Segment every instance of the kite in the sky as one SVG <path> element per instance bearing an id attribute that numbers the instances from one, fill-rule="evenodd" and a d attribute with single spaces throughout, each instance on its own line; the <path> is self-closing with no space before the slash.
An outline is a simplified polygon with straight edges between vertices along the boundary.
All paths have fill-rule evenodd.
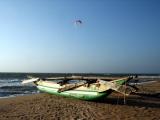
<path id="1" fill-rule="evenodd" d="M 77 26 L 82 25 L 83 22 L 80 20 L 75 20 L 74 24 Z"/>

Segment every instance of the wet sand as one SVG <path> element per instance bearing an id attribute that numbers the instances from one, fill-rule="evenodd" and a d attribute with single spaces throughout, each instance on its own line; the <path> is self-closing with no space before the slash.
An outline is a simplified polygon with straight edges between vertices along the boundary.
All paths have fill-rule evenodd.
<path id="1" fill-rule="evenodd" d="M 128 97 L 126 97 L 126 103 L 124 106 L 124 96 L 114 93 L 110 96 L 103 100 L 93 102 L 85 101 L 74 99 L 58 96 L 41 93 L 41 94 L 13 97 L 15 98 L 10 98 L 0 99 L 0 120 L 143 120 L 159 120 L 160 118 L 160 98 L 157 96 L 152 97 L 142 96 L 132 95 Z M 140 89 L 144 91 L 151 90 L 155 92 L 160 92 L 160 82 L 158 83 L 154 83 L 151 85 L 139 86 Z"/>

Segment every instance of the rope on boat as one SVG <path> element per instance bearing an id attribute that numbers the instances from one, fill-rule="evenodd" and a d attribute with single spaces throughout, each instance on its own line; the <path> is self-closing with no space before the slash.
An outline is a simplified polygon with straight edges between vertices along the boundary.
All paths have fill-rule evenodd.
<path id="1" fill-rule="evenodd" d="M 124 100 L 124 104 L 126 104 L 126 87 L 127 89 L 126 84 L 126 80 L 125 83 L 125 89 Z"/>

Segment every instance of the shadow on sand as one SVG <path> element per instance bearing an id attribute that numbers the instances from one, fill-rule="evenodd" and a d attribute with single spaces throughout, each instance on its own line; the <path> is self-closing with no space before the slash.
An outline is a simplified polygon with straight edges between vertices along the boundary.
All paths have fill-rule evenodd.
<path id="1" fill-rule="evenodd" d="M 122 105 L 135 106 L 140 107 L 155 108 L 160 108 L 160 99 L 159 97 L 143 96 L 142 96 L 126 97 L 125 102 L 126 102 L 124 105 L 124 98 L 122 97 L 119 98 L 114 96 L 110 96 L 112 97 L 108 97 L 99 101 L 94 101 L 100 103 L 104 103 L 116 105 Z"/>

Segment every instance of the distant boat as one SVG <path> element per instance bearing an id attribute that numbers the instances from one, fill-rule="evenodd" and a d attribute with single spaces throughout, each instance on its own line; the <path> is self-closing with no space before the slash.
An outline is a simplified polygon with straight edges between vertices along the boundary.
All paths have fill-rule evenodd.
<path id="1" fill-rule="evenodd" d="M 42 78 L 33 78 L 22 82 L 23 84 L 33 82 L 37 87 L 40 91 L 52 94 L 64 96 L 69 97 L 77 98 L 83 100 L 96 100 L 101 99 L 109 95 L 114 91 L 116 91 L 125 95 L 128 95 L 134 91 L 136 90 L 132 87 L 126 84 L 127 81 L 131 79 L 130 77 L 121 78 L 117 78 L 99 77 L 90 77 L 76 76 L 72 76 L 70 77 L 62 77 L 46 78 L 40 79 Z M 70 83 L 68 82 L 72 80 L 79 80 L 78 82 L 74 83 L 70 82 Z"/>

